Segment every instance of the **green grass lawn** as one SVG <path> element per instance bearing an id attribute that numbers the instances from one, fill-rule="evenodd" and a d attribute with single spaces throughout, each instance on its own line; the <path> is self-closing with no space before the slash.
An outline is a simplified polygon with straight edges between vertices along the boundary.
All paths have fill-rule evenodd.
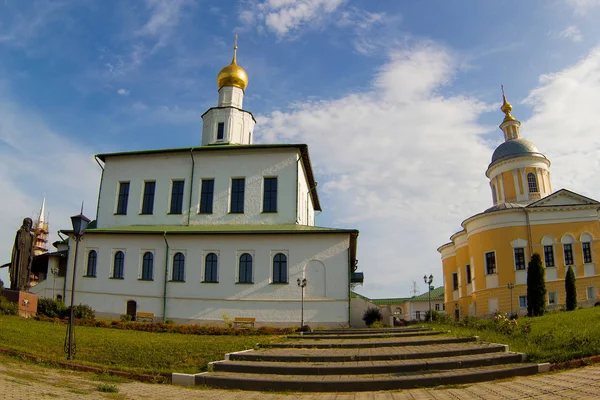
<path id="1" fill-rule="evenodd" d="M 517 327 L 513 333 L 497 332 L 498 325 L 491 320 L 477 320 L 465 327 L 460 323 L 443 324 L 435 322 L 431 325 L 438 329 L 446 329 L 458 336 L 468 336 L 477 335 L 484 341 L 497 343 L 508 344 L 511 350 L 526 353 L 531 361 L 538 362 L 561 362 L 600 354 L 600 307 L 596 307 L 568 312 L 557 312 L 534 318 L 522 317 L 517 320 Z M 525 326 L 529 327 L 529 333 L 522 332 Z"/>
<path id="2" fill-rule="evenodd" d="M 77 326 L 75 329 L 77 350 L 74 361 L 79 364 L 132 372 L 153 374 L 177 372 L 186 373 L 196 373 L 206 371 L 209 362 L 223 359 L 225 353 L 252 348 L 258 343 L 281 341 L 283 337 L 271 336 L 208 336 L 142 332 L 136 331 Z M 66 330 L 66 325 L 38 321 L 12 316 L 0 316 L 0 346 L 39 356 L 55 361 L 66 361 L 63 347 Z"/>

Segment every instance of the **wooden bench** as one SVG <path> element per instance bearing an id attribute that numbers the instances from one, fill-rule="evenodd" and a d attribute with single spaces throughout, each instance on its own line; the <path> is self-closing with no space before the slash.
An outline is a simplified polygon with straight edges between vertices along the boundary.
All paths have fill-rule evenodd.
<path id="1" fill-rule="evenodd" d="M 241 326 L 245 326 L 249 325 L 250 327 L 254 327 L 255 322 L 257 318 L 241 317 L 235 317 L 233 323 L 234 327 Z"/>
<path id="2" fill-rule="evenodd" d="M 136 315 L 136 321 L 149 320 L 150 322 L 154 322 L 154 313 L 148 312 L 137 312 Z"/>

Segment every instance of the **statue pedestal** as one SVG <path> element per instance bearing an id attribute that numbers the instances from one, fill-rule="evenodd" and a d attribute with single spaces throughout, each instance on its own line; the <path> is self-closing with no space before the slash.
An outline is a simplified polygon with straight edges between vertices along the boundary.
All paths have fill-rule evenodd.
<path id="1" fill-rule="evenodd" d="M 23 317 L 28 318 L 35 316 L 37 312 L 38 300 L 38 296 L 32 293 L 15 290 L 4 289 L 1 294 L 9 301 L 15 303 L 19 304 L 19 315 Z"/>

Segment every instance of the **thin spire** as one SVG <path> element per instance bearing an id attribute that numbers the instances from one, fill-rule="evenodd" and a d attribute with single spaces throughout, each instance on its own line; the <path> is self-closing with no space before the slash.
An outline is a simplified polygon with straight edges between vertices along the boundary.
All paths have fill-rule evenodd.
<path id="1" fill-rule="evenodd" d="M 81 209 L 80 214 L 83 215 L 84 201 L 82 201 Z"/>
<path id="2" fill-rule="evenodd" d="M 236 59 L 236 55 L 238 47 L 237 43 L 238 41 L 238 35 L 236 34 L 234 34 L 234 40 L 233 55 L 232 64 L 237 64 Z"/>
<path id="3" fill-rule="evenodd" d="M 508 102 L 505 95 L 504 87 L 502 84 L 501 86 L 503 101 L 503 103 L 501 107 L 501 111 L 506 114 L 505 120 L 512 120 L 516 119 L 511 115 L 512 108 L 513 109 L 512 105 Z"/>
<path id="4" fill-rule="evenodd" d="M 38 221 L 40 222 L 38 223 L 44 223 L 45 221 L 45 208 L 46 194 L 44 194 L 43 201 L 41 207 Z"/>

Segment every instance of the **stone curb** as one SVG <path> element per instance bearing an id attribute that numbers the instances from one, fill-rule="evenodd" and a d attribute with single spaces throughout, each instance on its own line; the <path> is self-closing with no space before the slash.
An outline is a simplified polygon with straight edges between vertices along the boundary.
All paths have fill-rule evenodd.
<path id="1" fill-rule="evenodd" d="M 287 339 L 300 340 L 325 340 L 348 339 L 357 339 L 380 338 L 400 338 L 411 337 L 432 336 L 436 336 L 445 333 L 440 331 L 436 332 L 430 331 L 424 331 L 426 332 L 398 333 L 377 333 L 373 334 L 335 335 L 306 335 L 300 336 L 294 335 L 286 336 Z"/>
<path id="2" fill-rule="evenodd" d="M 130 372 L 106 369 L 102 368 L 83 365 L 67 362 L 57 361 L 7 348 L 0 347 L 0 353 L 19 358 L 39 364 L 49 364 L 53 366 L 59 366 L 66 369 L 99 374 L 107 373 L 108 374 L 147 383 L 171 383 L 171 374 L 159 374 L 155 375 L 143 374 L 138 374 Z"/>

